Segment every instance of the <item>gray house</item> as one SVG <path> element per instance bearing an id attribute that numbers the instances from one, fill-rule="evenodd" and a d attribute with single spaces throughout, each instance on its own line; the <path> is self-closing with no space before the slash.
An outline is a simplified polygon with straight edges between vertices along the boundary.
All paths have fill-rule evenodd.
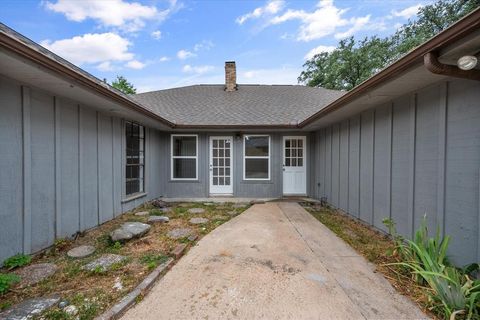
<path id="1" fill-rule="evenodd" d="M 298 86 L 237 85 L 234 62 L 226 62 L 226 83 L 221 85 L 199 85 L 127 96 L 5 26 L 0 24 L 0 243 L 0 261 L 19 252 L 33 253 L 52 245 L 55 238 L 68 237 L 107 221 L 147 201 L 160 197 L 201 197 L 218 196 L 268 198 L 299 195 L 326 199 L 330 204 L 375 227 L 383 229 L 382 219 L 389 217 L 396 220 L 400 233 L 411 237 L 426 213 L 429 225 L 453 237 L 450 254 L 455 262 L 462 264 L 480 260 L 480 78 L 478 66 L 468 71 L 457 68 L 457 60 L 462 57 L 471 63 L 480 50 L 480 10 L 465 18 L 350 91 L 344 92 Z"/>

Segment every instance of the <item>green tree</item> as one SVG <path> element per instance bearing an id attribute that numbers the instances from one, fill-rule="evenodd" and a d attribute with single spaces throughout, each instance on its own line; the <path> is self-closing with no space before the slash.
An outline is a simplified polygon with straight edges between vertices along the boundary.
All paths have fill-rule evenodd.
<path id="1" fill-rule="evenodd" d="M 321 86 L 329 89 L 350 90 L 397 59 L 443 30 L 464 16 L 480 6 L 480 0 L 440 0 L 432 4 L 420 8 L 415 19 L 411 20 L 398 29 L 392 36 L 381 38 L 375 36 L 361 40 L 357 40 L 353 37 L 340 41 L 336 49 L 330 53 L 324 52 L 316 55 L 304 64 L 304 69 L 298 78 L 299 82 L 311 86 Z"/>
<path id="2" fill-rule="evenodd" d="M 136 89 L 132 83 L 128 82 L 126 78 L 122 76 L 117 76 L 115 80 L 113 82 L 112 80 L 111 86 L 122 92 L 126 94 L 134 94 L 136 93 Z"/>

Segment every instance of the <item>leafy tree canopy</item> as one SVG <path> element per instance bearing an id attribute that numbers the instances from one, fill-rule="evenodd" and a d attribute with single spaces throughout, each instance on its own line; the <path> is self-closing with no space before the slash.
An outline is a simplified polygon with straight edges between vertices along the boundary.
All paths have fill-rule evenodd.
<path id="1" fill-rule="evenodd" d="M 117 76 L 115 80 L 113 82 L 112 80 L 111 86 L 121 91 L 126 94 L 134 94 L 136 93 L 136 89 L 132 83 L 128 82 L 126 78 L 122 76 Z"/>
<path id="2" fill-rule="evenodd" d="M 393 35 L 382 39 L 376 36 L 357 39 L 353 36 L 340 41 L 335 50 L 329 53 L 323 52 L 306 61 L 304 69 L 298 78 L 299 82 L 311 86 L 320 86 L 328 89 L 345 90 L 351 89 L 419 45 L 426 41 L 472 11 L 480 6 L 480 0 L 440 0 L 432 4 L 420 8 L 415 19 L 410 20 L 396 31 Z"/>

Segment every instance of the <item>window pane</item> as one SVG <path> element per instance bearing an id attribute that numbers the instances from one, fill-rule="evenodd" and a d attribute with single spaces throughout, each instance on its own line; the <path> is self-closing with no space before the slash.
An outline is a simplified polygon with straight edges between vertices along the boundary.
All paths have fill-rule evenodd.
<path id="1" fill-rule="evenodd" d="M 174 136 L 173 139 L 173 155 L 176 156 L 196 156 L 196 137 L 194 136 Z"/>
<path id="2" fill-rule="evenodd" d="M 297 163 L 299 167 L 302 167 L 303 165 L 303 159 L 299 158 L 301 159 L 298 159 L 298 163 Z"/>
<path id="3" fill-rule="evenodd" d="M 186 179 L 195 179 L 196 177 L 196 159 L 173 159 L 173 178 Z"/>
<path id="4" fill-rule="evenodd" d="M 144 166 L 143 168 L 144 160 L 144 127 L 134 123 L 126 122 L 125 124 L 126 146 L 126 165 L 125 169 L 126 175 L 126 195 L 128 195 L 144 191 Z"/>
<path id="5" fill-rule="evenodd" d="M 268 159 L 245 159 L 245 178 L 250 179 L 267 179 L 268 177 Z"/>
<path id="6" fill-rule="evenodd" d="M 246 136 L 244 140 L 245 142 L 245 155 L 248 156 L 268 156 L 269 154 L 269 142 L 268 144 L 269 139 L 268 136 Z"/>

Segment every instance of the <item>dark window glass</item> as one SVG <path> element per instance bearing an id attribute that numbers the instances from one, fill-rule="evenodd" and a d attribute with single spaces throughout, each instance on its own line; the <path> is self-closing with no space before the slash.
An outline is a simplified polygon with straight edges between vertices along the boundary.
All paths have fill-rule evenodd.
<path id="1" fill-rule="evenodd" d="M 245 139 L 245 155 L 248 156 L 268 156 L 269 154 L 269 137 L 267 136 L 246 136 Z"/>
<path id="2" fill-rule="evenodd" d="M 267 179 L 268 177 L 268 159 L 256 159 L 249 158 L 245 159 L 245 178 L 250 179 Z"/>
<path id="3" fill-rule="evenodd" d="M 173 158 L 173 168 L 174 178 L 179 179 L 195 179 L 196 177 L 196 159 L 175 158 L 174 160 Z"/>
<path id="4" fill-rule="evenodd" d="M 144 127 L 132 122 L 126 122 L 126 126 L 125 130 L 126 136 L 126 196 L 144 191 L 144 176 L 145 154 L 145 132 Z"/>
<path id="5" fill-rule="evenodd" d="M 173 151 L 174 149 L 173 155 L 176 156 L 196 156 L 196 137 L 194 136 L 174 136 L 173 139 L 174 146 Z"/>

